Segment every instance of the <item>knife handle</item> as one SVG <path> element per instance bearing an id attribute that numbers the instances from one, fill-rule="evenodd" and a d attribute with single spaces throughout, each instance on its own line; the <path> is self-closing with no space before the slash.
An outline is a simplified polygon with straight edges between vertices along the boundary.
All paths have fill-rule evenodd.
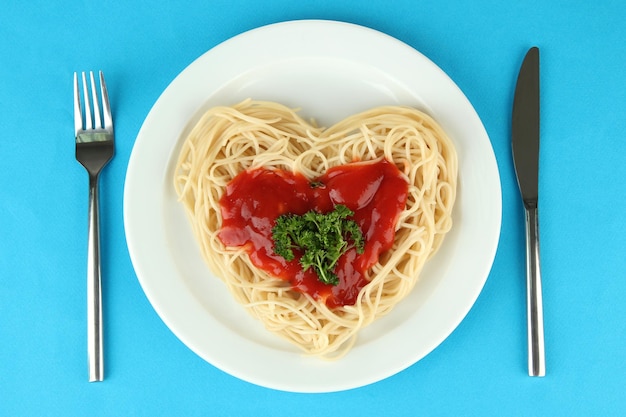
<path id="1" fill-rule="evenodd" d="M 532 207 L 525 207 L 527 256 L 527 307 L 528 329 L 528 363 L 530 376 L 545 376 L 545 357 L 544 338 L 542 297 L 540 263 L 539 244 L 539 233 L 538 210 L 536 206 Z"/>

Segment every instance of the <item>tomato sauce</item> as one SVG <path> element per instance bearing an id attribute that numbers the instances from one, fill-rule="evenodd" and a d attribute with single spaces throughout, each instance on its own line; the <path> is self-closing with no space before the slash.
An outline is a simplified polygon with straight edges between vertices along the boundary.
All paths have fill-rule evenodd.
<path id="1" fill-rule="evenodd" d="M 242 172 L 227 185 L 225 194 L 220 201 L 223 224 L 218 236 L 227 247 L 244 247 L 254 265 L 276 277 L 289 281 L 294 290 L 309 294 L 319 300 L 323 301 L 331 308 L 355 303 L 360 290 L 368 283 L 367 272 L 378 260 L 380 255 L 391 248 L 395 235 L 395 227 L 400 214 L 405 208 L 408 191 L 408 182 L 395 165 L 384 159 L 376 162 L 354 163 L 332 168 L 320 177 L 310 180 L 298 173 L 260 168 Z M 339 278 L 339 284 L 335 286 L 319 282 L 313 267 L 303 272 L 299 262 L 300 254 L 295 251 L 295 259 L 288 261 L 273 252 L 272 230 L 275 220 L 281 215 L 286 213 L 301 215 L 312 209 L 322 213 L 331 212 L 336 204 L 343 204 L 355 213 L 351 218 L 356 221 L 362 231 L 365 242 L 364 253 L 358 254 L 355 248 L 350 249 L 339 258 L 334 271 Z"/>

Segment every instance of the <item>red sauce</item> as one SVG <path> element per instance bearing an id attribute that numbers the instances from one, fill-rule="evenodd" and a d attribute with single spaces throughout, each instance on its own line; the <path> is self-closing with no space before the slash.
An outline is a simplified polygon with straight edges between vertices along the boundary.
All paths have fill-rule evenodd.
<path id="1" fill-rule="evenodd" d="M 307 293 L 333 307 L 354 304 L 360 290 L 368 283 L 367 272 L 378 260 L 379 255 L 391 248 L 395 234 L 395 228 L 399 215 L 405 208 L 408 190 L 408 183 L 396 166 L 384 159 L 378 162 L 354 163 L 329 169 L 324 175 L 311 181 L 302 175 L 286 171 L 272 170 L 261 168 L 242 172 L 227 185 L 226 192 L 220 201 L 223 224 L 218 236 L 226 246 L 237 247 L 244 246 L 255 266 L 277 277 L 289 281 L 294 290 Z M 331 211 L 336 204 L 343 204 L 354 212 L 353 218 L 359 226 L 365 239 L 365 251 L 359 255 L 353 247 L 338 260 L 335 270 L 340 282 L 335 286 L 321 283 L 313 269 L 302 271 L 297 253 L 295 259 L 289 262 L 273 252 L 272 230 L 276 218 L 287 213 L 301 215 L 312 209 L 322 213 Z"/>

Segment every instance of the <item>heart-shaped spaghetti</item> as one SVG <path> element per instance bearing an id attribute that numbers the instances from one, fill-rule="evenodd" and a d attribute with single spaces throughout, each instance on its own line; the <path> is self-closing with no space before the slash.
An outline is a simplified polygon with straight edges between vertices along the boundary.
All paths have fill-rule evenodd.
<path id="1" fill-rule="evenodd" d="M 456 195 L 457 173 L 457 157 L 453 144 L 439 125 L 429 116 L 413 108 L 401 106 L 378 107 L 350 117 L 325 130 L 303 120 L 295 111 L 277 103 L 247 100 L 232 107 L 215 107 L 206 112 L 187 137 L 180 152 L 174 179 L 175 189 L 188 214 L 203 257 L 214 274 L 221 278 L 235 298 L 240 303 L 269 330 L 285 338 L 309 354 L 331 359 L 339 358 L 352 347 L 360 329 L 387 313 L 412 290 L 426 261 L 436 252 L 452 225 L 451 214 Z M 227 247 L 218 237 L 222 223 L 220 203 L 229 183 L 240 173 L 257 168 L 284 170 L 301 174 L 311 179 L 321 177 L 328 169 L 360 161 L 379 161 L 384 159 L 395 165 L 409 183 L 406 204 L 395 225 L 395 235 L 391 249 L 383 253 L 367 273 L 368 283 L 360 291 L 354 304 L 330 308 L 323 302 L 305 293 L 293 290 L 288 281 L 273 276 L 254 266 L 245 247 Z"/>

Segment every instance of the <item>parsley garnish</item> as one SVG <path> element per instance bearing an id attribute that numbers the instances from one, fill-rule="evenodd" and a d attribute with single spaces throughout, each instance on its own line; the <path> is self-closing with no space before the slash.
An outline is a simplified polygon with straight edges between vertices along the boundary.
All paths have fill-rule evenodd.
<path id="1" fill-rule="evenodd" d="M 334 271 L 335 265 L 340 256 L 353 246 L 360 255 L 364 250 L 364 239 L 361 231 L 355 221 L 347 218 L 355 213 L 343 205 L 336 205 L 333 211 L 323 214 L 312 210 L 302 215 L 285 214 L 278 217 L 272 230 L 272 238 L 274 242 L 274 252 L 289 262 L 295 258 L 293 249 L 298 249 L 303 252 L 300 263 L 304 271 L 313 267 L 320 281 L 326 284 L 336 285 L 340 282 Z M 353 241 L 352 245 L 347 241 L 348 237 Z"/>

